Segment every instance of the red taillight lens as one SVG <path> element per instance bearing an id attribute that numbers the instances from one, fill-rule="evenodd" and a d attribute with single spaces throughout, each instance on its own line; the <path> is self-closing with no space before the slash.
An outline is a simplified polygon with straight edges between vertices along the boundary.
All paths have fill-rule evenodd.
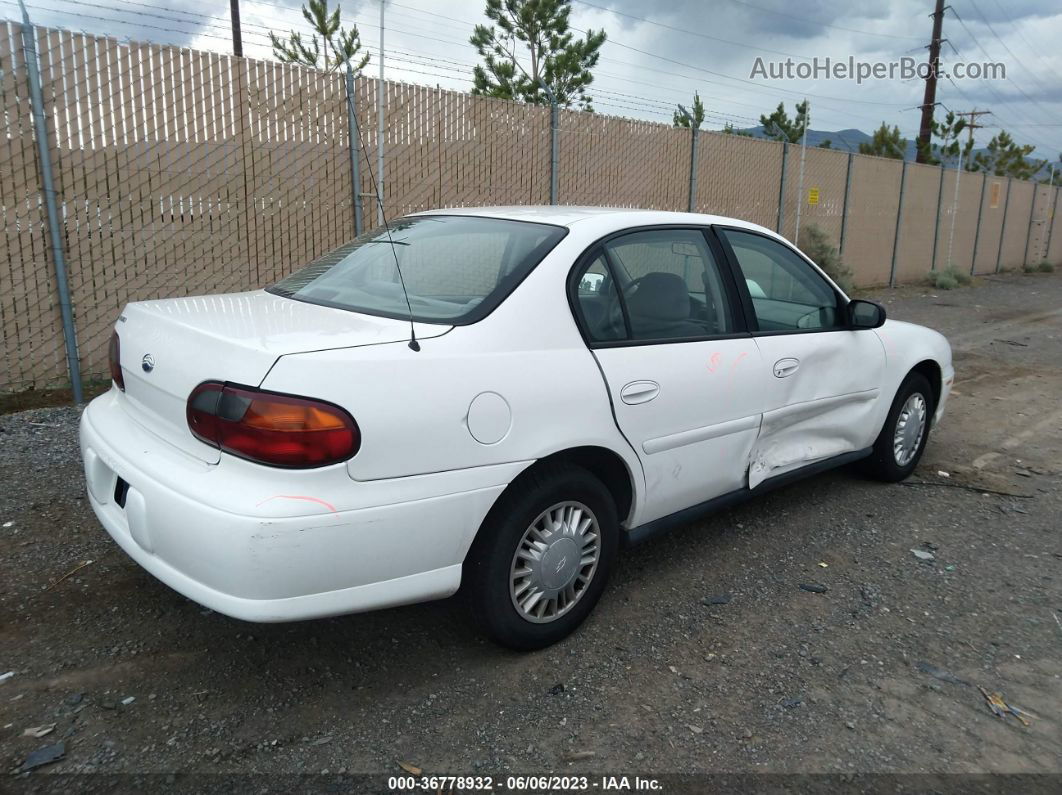
<path id="1" fill-rule="evenodd" d="M 120 390 L 125 391 L 124 379 L 120 359 L 120 341 L 118 333 L 114 331 L 110 339 L 108 353 L 110 374 L 113 382 Z"/>
<path id="2" fill-rule="evenodd" d="M 345 460 L 355 455 L 360 446 L 360 430 L 351 416 L 338 406 L 311 399 L 261 391 L 256 389 L 217 382 L 205 382 L 194 389 L 189 398 L 186 411 L 189 428 L 196 437 L 227 452 L 257 462 L 274 466 L 300 468 L 323 466 Z"/>

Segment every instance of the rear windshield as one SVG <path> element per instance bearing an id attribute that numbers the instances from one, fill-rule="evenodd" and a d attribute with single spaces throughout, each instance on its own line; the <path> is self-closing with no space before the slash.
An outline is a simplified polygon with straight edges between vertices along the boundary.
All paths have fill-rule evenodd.
<path id="1" fill-rule="evenodd" d="M 424 216 L 402 218 L 390 223 L 392 246 L 384 228 L 375 229 L 323 256 L 268 289 L 272 293 L 302 301 L 375 315 L 406 319 L 409 315 L 396 264 L 396 256 L 406 287 L 414 321 L 456 324 L 473 323 L 490 313 L 566 234 L 565 228 L 543 224 L 468 216 Z"/>

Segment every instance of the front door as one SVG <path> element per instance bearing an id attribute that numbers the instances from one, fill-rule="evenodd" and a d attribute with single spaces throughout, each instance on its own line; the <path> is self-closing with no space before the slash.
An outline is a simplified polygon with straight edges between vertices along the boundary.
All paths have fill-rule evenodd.
<path id="1" fill-rule="evenodd" d="M 815 462 L 871 446 L 878 430 L 872 424 L 885 365 L 885 353 L 879 338 L 872 330 L 853 330 L 847 327 L 843 297 L 797 252 L 776 239 L 750 231 L 728 228 L 717 229 L 744 282 L 746 306 L 751 308 L 750 323 L 764 370 L 765 400 L 761 430 L 751 456 L 749 472 L 750 489 L 766 479 Z"/>
<path id="2" fill-rule="evenodd" d="M 658 228 L 626 233 L 608 240 L 590 252 L 577 270 L 574 280 L 576 315 L 607 382 L 617 423 L 641 459 L 646 479 L 646 500 L 635 520 L 639 525 L 743 487 L 746 464 L 758 434 L 764 394 L 764 370 L 759 350 L 739 319 L 737 286 L 723 262 L 722 248 L 699 228 Z"/>

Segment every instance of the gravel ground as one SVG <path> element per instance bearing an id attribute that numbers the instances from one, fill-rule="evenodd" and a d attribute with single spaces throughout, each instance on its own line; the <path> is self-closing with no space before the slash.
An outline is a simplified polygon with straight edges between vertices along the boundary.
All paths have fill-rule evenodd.
<path id="1" fill-rule="evenodd" d="M 77 409 L 39 409 L 0 417 L 0 541 L 0 674 L 14 673 L 0 684 L 0 758 L 11 786 L 30 786 L 49 774 L 82 772 L 401 773 L 400 761 L 434 774 L 771 772 L 776 773 L 1062 773 L 1062 545 L 1058 529 L 1062 456 L 1062 277 L 1007 275 L 983 280 L 979 287 L 937 294 L 910 287 L 881 294 L 891 316 L 931 325 L 949 335 L 956 350 L 957 390 L 914 478 L 901 486 L 868 482 L 847 471 L 829 473 L 688 526 L 624 555 L 597 610 L 579 633 L 549 650 L 520 656 L 482 641 L 468 626 L 460 599 L 341 618 L 284 625 L 254 625 L 223 617 L 186 600 L 139 569 L 106 537 L 87 504 L 77 445 Z M 978 685 L 1035 714 L 1029 727 L 991 715 Z M 28 753 L 64 741 L 65 758 L 28 775 L 17 773 Z M 46 737 L 23 736 L 25 729 L 53 725 Z M 825 585 L 824 594 L 799 589 L 801 582 Z M 729 603 L 705 605 L 704 598 L 725 595 Z"/>

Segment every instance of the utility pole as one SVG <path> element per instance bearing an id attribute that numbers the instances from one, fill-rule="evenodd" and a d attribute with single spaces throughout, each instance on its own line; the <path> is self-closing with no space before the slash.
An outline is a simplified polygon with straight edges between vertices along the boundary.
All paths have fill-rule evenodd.
<path id="1" fill-rule="evenodd" d="M 929 47 L 929 62 L 931 69 L 926 78 L 918 143 L 916 150 L 916 161 L 923 164 L 930 150 L 934 115 L 937 75 L 940 62 L 940 49 L 942 41 L 942 25 L 945 8 L 944 0 L 936 0 L 935 11 L 932 15 L 933 19 L 933 30 L 932 37 Z"/>
<path id="2" fill-rule="evenodd" d="M 959 197 L 959 187 L 961 175 L 964 168 L 965 151 L 961 150 L 957 166 L 952 213 L 949 235 L 947 267 L 953 267 L 952 257 L 954 234 L 957 216 Z M 979 111 L 975 109 L 967 112 L 956 112 L 955 115 L 961 118 L 969 116 L 969 120 L 966 125 L 969 131 L 969 149 L 972 154 L 973 142 L 973 130 L 984 126 L 975 121 L 980 116 L 992 113 L 986 110 Z"/>
<path id="3" fill-rule="evenodd" d="M 232 31 L 233 47 L 233 52 L 236 57 L 243 57 L 242 38 L 239 7 L 239 0 L 230 0 L 230 11 Z"/>
<path id="4" fill-rule="evenodd" d="M 680 113 L 688 122 L 691 129 L 691 140 L 689 186 L 687 212 L 693 213 L 696 205 L 697 185 L 697 141 L 699 124 L 691 113 L 680 104 L 677 106 Z"/>
<path id="5" fill-rule="evenodd" d="M 805 199 L 803 195 L 806 152 L 807 148 L 807 134 L 810 123 L 810 108 L 809 101 L 806 97 L 804 101 L 805 115 L 801 146 L 801 156 L 799 169 L 798 188 L 798 198 L 796 209 L 795 230 L 793 243 L 799 246 L 799 237 L 801 222 L 801 213 L 802 205 Z"/>
<path id="6" fill-rule="evenodd" d="M 384 62 L 385 6 L 385 0 L 380 0 L 379 51 L 379 78 L 377 88 L 377 172 L 376 176 L 378 193 L 377 202 L 377 225 L 383 225 L 384 221 L 383 196 L 384 172 L 385 101 Z"/>
<path id="7" fill-rule="evenodd" d="M 985 126 L 980 124 L 975 120 L 982 115 L 990 115 L 992 111 L 986 110 L 975 110 L 964 112 L 956 112 L 955 115 L 960 118 L 965 117 L 969 117 L 966 127 L 968 131 L 969 148 L 972 152 L 973 138 L 973 133 L 975 129 L 983 128 Z M 963 161 L 963 156 L 960 152 L 960 166 Z"/>

